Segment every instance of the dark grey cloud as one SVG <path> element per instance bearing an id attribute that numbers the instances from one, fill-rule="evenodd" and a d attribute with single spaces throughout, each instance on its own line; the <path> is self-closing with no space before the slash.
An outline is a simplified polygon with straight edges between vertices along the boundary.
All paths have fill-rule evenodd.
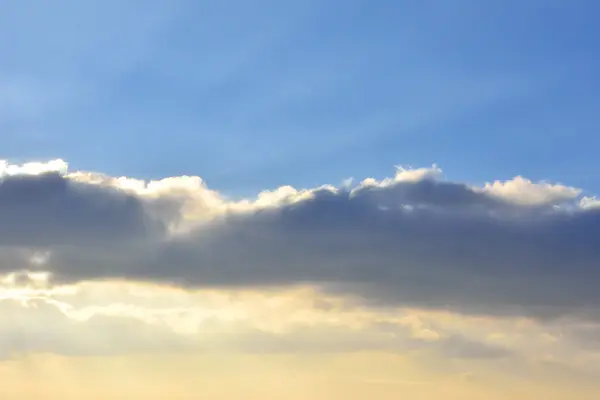
<path id="1" fill-rule="evenodd" d="M 318 192 L 314 199 L 258 213 L 232 217 L 223 222 L 199 230 L 186 239 L 165 244 L 150 254 L 139 266 L 141 275 L 195 285 L 281 284 L 303 282 L 314 282 L 347 292 L 358 293 L 374 301 L 433 306 L 467 307 L 475 311 L 555 313 L 565 311 L 586 311 L 600 305 L 600 296 L 596 288 L 600 272 L 600 211 L 591 209 L 569 212 L 493 203 L 485 194 L 477 194 L 480 200 L 466 204 L 442 197 L 448 193 L 445 189 L 438 193 L 433 185 L 428 195 L 417 203 L 397 196 L 397 187 L 390 188 L 390 196 L 384 199 L 391 204 L 396 199 L 396 207 L 382 210 L 368 193 L 357 196 L 346 193 Z M 406 203 L 424 207 L 411 209 L 397 206 Z M 377 188 L 377 197 L 384 197 L 386 189 Z M 421 185 L 417 182 L 396 185 L 407 187 Z M 470 190 L 460 184 L 455 189 Z"/>
<path id="2" fill-rule="evenodd" d="M 76 182 L 57 173 L 51 172 L 38 175 L 13 175 L 3 177 L 0 181 L 0 246 L 47 247 L 69 244 L 84 245 L 95 245 L 148 236 L 160 231 L 160 224 L 152 219 L 145 211 L 140 199 L 113 188 Z"/>
<path id="3" fill-rule="evenodd" d="M 535 205 L 521 205 L 462 184 L 428 179 L 392 182 L 386 185 L 363 186 L 353 190 L 316 189 L 311 198 L 274 207 L 227 214 L 211 222 L 202 224 L 187 234 L 174 237 L 145 235 L 152 213 L 145 200 L 99 186 L 70 183 L 59 177 L 50 175 L 42 178 L 15 179 L 0 192 L 3 224 L 1 238 L 8 237 L 12 226 L 22 224 L 19 233 L 4 242 L 24 245 L 49 244 L 52 253 L 47 266 L 59 281 L 104 278 L 119 278 L 160 281 L 196 287 L 217 286 L 255 286 L 311 283 L 358 297 L 378 305 L 399 304 L 430 307 L 451 307 L 462 311 L 545 316 L 594 313 L 600 306 L 600 291 L 596 290 L 600 277 L 600 209 L 572 207 L 556 208 L 551 202 Z M 147 240 L 126 240 L 137 235 Z M 82 242 L 93 245 L 82 248 Z"/>

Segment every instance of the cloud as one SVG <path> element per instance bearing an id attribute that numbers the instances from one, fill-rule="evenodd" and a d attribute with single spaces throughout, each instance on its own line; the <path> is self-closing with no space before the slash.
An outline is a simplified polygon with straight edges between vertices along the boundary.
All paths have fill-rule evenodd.
<path id="1" fill-rule="evenodd" d="M 397 310 L 393 315 L 359 307 L 335 308 L 343 303 L 343 299 L 320 296 L 312 290 L 300 289 L 268 293 L 256 292 L 190 292 L 169 288 L 109 282 L 48 289 L 33 286 L 23 281 L 4 284 L 3 297 L 0 301 L 0 359 L 35 353 L 51 353 L 69 356 L 100 356 L 142 353 L 163 353 L 233 351 L 252 354 L 288 354 L 293 353 L 316 354 L 374 351 L 397 353 L 427 351 L 458 359 L 473 358 L 491 359 L 511 355 L 507 349 L 501 353 L 497 344 L 487 342 L 484 337 L 468 338 L 461 333 L 446 331 L 438 326 L 434 335 L 427 327 L 430 323 L 404 310 Z M 323 302 L 329 302 L 332 308 L 322 309 Z"/>
<path id="2" fill-rule="evenodd" d="M 512 374 L 521 378 L 534 376 L 549 365 L 567 371 L 573 376 L 597 378 L 600 371 L 600 358 L 593 341 L 594 324 L 589 322 L 547 321 L 501 316 L 476 316 L 444 311 L 398 307 L 377 308 L 358 303 L 352 297 L 327 294 L 309 286 L 263 290 L 241 289 L 210 289 L 194 290 L 168 286 L 121 281 L 87 282 L 63 286 L 49 285 L 44 276 L 21 274 L 17 276 L 5 276 L 0 282 L 0 360 L 23 359 L 31 355 L 50 354 L 69 357 L 162 356 L 193 355 L 197 356 L 224 355 L 292 356 L 327 357 L 354 354 L 379 354 L 406 360 L 442 374 L 452 374 L 477 369 L 478 377 L 484 379 Z"/>
<path id="3" fill-rule="evenodd" d="M 552 184 L 545 182 L 535 183 L 518 175 L 513 180 L 505 182 L 497 181 L 485 185 L 483 191 L 497 197 L 510 201 L 514 201 L 524 205 L 547 204 L 556 204 L 572 200 L 578 197 L 582 191 L 579 189 L 558 184 Z"/>
<path id="4" fill-rule="evenodd" d="M 57 283 L 99 279 L 123 279 L 162 282 L 195 288 L 289 286 L 309 283 L 334 293 L 354 296 L 361 301 L 378 306 L 396 305 L 452 309 L 465 312 L 553 317 L 568 315 L 595 317 L 600 301 L 595 282 L 600 278 L 600 209 L 583 205 L 579 189 L 547 183 L 533 183 L 522 178 L 477 187 L 444 179 L 439 167 L 418 169 L 398 169 L 394 177 L 382 180 L 368 179 L 353 187 L 326 186 L 301 190 L 288 187 L 263 192 L 254 199 L 234 200 L 209 189 L 199 177 L 175 177 L 153 182 L 82 172 L 21 173 L 4 176 L 0 191 L 0 239 L 7 256 L 0 259 L 0 267 L 8 273 L 17 266 L 50 272 Z M 45 254 L 41 263 L 31 263 L 32 254 Z"/>
<path id="5" fill-rule="evenodd" d="M 105 243 L 145 236 L 160 228 L 159 222 L 153 223 L 152 217 L 146 214 L 139 199 L 122 191 L 106 187 L 82 184 L 69 179 L 57 172 L 44 172 L 42 173 L 8 174 L 2 177 L 0 188 L 0 242 L 4 246 L 49 247 L 67 244 L 72 245 L 101 246 Z"/>

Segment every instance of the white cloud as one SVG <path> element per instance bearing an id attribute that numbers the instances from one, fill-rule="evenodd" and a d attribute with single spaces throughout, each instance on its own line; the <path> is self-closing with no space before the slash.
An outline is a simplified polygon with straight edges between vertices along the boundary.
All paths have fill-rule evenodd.
<path id="1" fill-rule="evenodd" d="M 553 184 L 545 182 L 535 183 L 520 176 L 518 176 L 511 180 L 502 182 L 498 181 L 491 183 L 487 183 L 482 190 L 486 193 L 496 196 L 502 199 L 524 205 L 544 205 L 561 204 L 576 199 L 582 193 L 581 189 L 566 186 L 558 184 Z"/>
<path id="2" fill-rule="evenodd" d="M 600 200 L 599 200 L 594 196 L 590 197 L 583 197 L 580 202 L 580 206 L 583 208 L 590 208 L 599 207 L 600 205 Z"/>
<path id="3" fill-rule="evenodd" d="M 58 173 L 64 175 L 68 169 L 68 165 L 63 159 L 56 159 L 46 162 L 31 162 L 20 165 L 12 164 L 5 160 L 0 160 L 0 177 L 5 178 L 6 176 L 25 175 L 38 175 L 48 173 Z"/>

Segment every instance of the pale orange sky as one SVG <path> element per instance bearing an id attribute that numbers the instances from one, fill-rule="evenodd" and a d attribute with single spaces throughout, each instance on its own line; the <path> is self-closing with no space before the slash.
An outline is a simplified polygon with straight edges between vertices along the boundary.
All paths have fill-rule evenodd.
<path id="1" fill-rule="evenodd" d="M 6 353 L 0 365 L 0 398 L 5 399 L 133 399 L 307 399 L 396 399 L 402 395 L 414 399 L 532 399 L 596 399 L 600 392 L 596 379 L 600 359 L 579 349 L 573 338 L 559 336 L 556 326 L 521 318 L 484 317 L 414 309 L 377 310 L 354 305 L 341 297 L 324 296 L 309 287 L 263 291 L 239 290 L 188 291 L 164 286 L 119 282 L 90 283 L 46 289 L 5 287 L 2 305 L 0 344 Z"/>
<path id="2" fill-rule="evenodd" d="M 508 378 L 502 375 L 469 373 L 449 375 L 432 373 L 422 366 L 404 358 L 387 354 L 359 353 L 355 354 L 303 356 L 299 355 L 223 356 L 159 356 L 72 358 L 47 355 L 26 358 L 3 363 L 0 372 L 4 383 L 0 388 L 2 399 L 107 399 L 175 399 L 179 400 L 206 399 L 281 399 L 300 400 L 308 398 L 319 400 L 336 399 L 360 400 L 373 398 L 390 400 L 405 396 L 412 399 L 423 400 L 434 398 L 475 400 L 526 399 L 595 399 L 600 393 L 599 387 L 586 387 L 576 380 L 563 380 L 558 382 L 550 378 L 525 381 Z"/>

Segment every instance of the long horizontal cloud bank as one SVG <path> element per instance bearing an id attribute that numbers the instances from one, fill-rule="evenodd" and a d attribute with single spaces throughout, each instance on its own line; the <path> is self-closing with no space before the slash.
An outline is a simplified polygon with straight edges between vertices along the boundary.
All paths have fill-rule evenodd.
<path id="1" fill-rule="evenodd" d="M 113 278 L 163 282 L 194 287 L 237 287 L 275 285 L 314 284 L 382 305 L 412 305 L 424 307 L 452 307 L 464 311 L 552 316 L 570 314 L 592 314 L 600 305 L 600 208 L 594 198 L 582 197 L 579 189 L 545 183 L 533 183 L 520 177 L 479 187 L 443 180 L 439 168 L 409 170 L 399 169 L 394 177 L 380 181 L 369 179 L 354 186 L 325 186 L 305 191 L 284 187 L 249 200 L 233 201 L 207 188 L 199 177 L 177 177 L 151 183 L 84 172 L 68 172 L 67 165 L 58 160 L 50 163 L 13 166 L 2 164 L 0 194 L 0 268 L 6 272 L 24 269 L 50 271 L 56 280 L 66 282 Z"/>

